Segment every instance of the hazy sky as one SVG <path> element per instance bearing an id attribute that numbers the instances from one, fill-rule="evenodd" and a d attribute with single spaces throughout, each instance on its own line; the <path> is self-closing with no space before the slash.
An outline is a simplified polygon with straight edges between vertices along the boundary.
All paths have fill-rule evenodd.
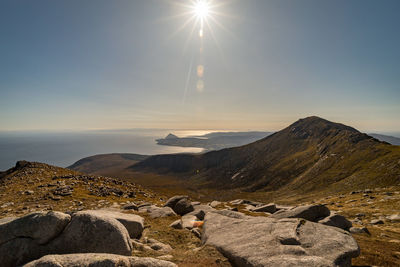
<path id="1" fill-rule="evenodd" d="M 187 43 L 193 24 L 189 23 L 185 29 L 175 34 L 189 16 L 172 17 L 187 11 L 169 1 L 153 0 L 58 0 L 0 0 L 0 130 L 60 129 L 148 128 L 213 129 L 252 129 L 277 130 L 302 117 L 313 115 L 348 124 L 364 131 L 400 131 L 400 0 L 248 0 L 224 1 L 225 5 L 218 6 L 213 10 L 223 14 L 215 17 L 224 29 L 209 19 L 216 41 L 207 27 L 204 31 L 204 46 L 202 60 L 199 55 L 199 38 L 196 32 Z M 201 59 L 204 66 L 204 90 L 196 90 L 196 67 Z M 188 75 L 192 63 L 192 72 Z"/>

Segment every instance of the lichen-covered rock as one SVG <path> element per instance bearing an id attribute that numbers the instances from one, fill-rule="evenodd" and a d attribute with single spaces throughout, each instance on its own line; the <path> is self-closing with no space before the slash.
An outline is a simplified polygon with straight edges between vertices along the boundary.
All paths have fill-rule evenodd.
<path id="1" fill-rule="evenodd" d="M 214 212 L 210 212 L 206 214 L 202 233 L 202 242 L 216 247 L 235 266 L 351 266 L 351 258 L 359 256 L 359 248 L 357 243 L 349 233 L 341 229 L 307 221 L 303 219 L 296 218 L 274 219 L 263 217 L 256 217 L 246 216 L 236 218 L 232 216 L 227 216 Z"/>
<path id="2" fill-rule="evenodd" d="M 83 267 L 95 266 L 98 267 L 176 267 L 177 265 L 171 262 L 159 259 L 150 258 L 146 257 L 130 257 L 112 254 L 94 253 L 85 253 L 81 254 L 52 255 L 45 256 L 39 259 L 26 264 L 23 267 Z"/>
<path id="3" fill-rule="evenodd" d="M 73 253 L 110 253 L 122 255 L 131 255 L 132 251 L 132 248 L 128 231 L 121 223 L 107 215 L 96 214 L 91 211 L 80 211 L 73 215 L 71 221 L 64 230 L 61 235 L 54 240 L 49 245 L 53 247 L 54 253 L 60 254 Z"/>
<path id="4" fill-rule="evenodd" d="M 141 236 L 144 229 L 144 220 L 145 219 L 140 216 L 134 214 L 130 214 L 113 211 L 107 210 L 89 210 L 85 212 L 95 214 L 102 216 L 108 216 L 117 220 L 124 225 L 128 232 L 131 238 L 137 238 Z"/>
<path id="5" fill-rule="evenodd" d="M 34 239 L 36 243 L 41 245 L 46 243 L 61 233 L 64 229 L 71 219 L 71 216 L 67 214 L 59 212 L 40 212 L 36 213 L 33 213 L 17 219 L 11 220 L 5 223 L 0 225 L 0 245 L 19 237 Z"/>
<path id="6" fill-rule="evenodd" d="M 124 255 L 131 255 L 132 251 L 132 246 L 130 241 L 128 232 L 124 226 L 115 219 L 107 216 L 102 216 L 88 212 L 82 211 L 71 216 L 60 212 L 34 213 L 11 221 L 0 225 L 0 262 L 2 267 L 18 266 L 39 258 L 45 255 L 52 254 L 87 253 L 110 253 Z"/>

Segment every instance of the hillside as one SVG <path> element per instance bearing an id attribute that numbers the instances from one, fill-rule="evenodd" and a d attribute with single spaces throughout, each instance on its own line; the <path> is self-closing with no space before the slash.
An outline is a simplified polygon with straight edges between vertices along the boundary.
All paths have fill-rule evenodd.
<path id="1" fill-rule="evenodd" d="M 178 176 L 202 187 L 224 189 L 237 188 L 243 191 L 277 191 L 275 195 L 287 193 L 295 194 L 328 191 L 348 191 L 357 188 L 365 188 L 400 184 L 400 148 L 378 140 L 343 124 L 332 122 L 316 117 L 301 119 L 284 129 L 256 142 L 244 146 L 220 150 L 197 155 L 189 154 L 162 155 L 152 156 L 130 167 L 131 171 L 173 175 Z"/>
<path id="2" fill-rule="evenodd" d="M 94 174 L 107 176 L 111 174 L 116 170 L 124 169 L 134 164 L 147 158 L 148 156 L 136 154 L 122 153 L 114 153 L 110 154 L 104 154 L 96 155 L 84 158 L 79 160 L 72 165 L 67 168 L 81 172 L 90 174 Z"/>

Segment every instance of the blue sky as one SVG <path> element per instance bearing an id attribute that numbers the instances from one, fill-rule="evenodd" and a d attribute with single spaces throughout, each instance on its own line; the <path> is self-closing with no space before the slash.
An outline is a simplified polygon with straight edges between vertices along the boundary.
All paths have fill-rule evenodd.
<path id="1" fill-rule="evenodd" d="M 277 130 L 302 117 L 313 115 L 348 124 L 366 132 L 400 132 L 400 0 L 379 0 L 273 0 L 225 1 L 213 10 L 223 14 L 214 16 L 224 28 L 209 20 L 215 39 L 209 29 L 205 28 L 203 54 L 199 54 L 199 38 L 195 34 L 189 39 L 192 23 L 176 34 L 172 34 L 189 18 L 184 16 L 170 18 L 188 10 L 169 1 L 153 0 L 140 1 L 68 0 L 61 1 L 46 0 L 0 0 L 0 130 L 64 130 L 130 128 Z M 204 66 L 204 90 L 196 90 L 196 75 L 194 70 L 188 76 L 191 63 L 194 67 L 201 62 Z"/>

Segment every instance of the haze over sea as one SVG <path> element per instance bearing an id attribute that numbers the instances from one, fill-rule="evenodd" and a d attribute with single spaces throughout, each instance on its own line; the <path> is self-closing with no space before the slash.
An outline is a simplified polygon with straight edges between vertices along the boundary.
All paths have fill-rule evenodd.
<path id="1" fill-rule="evenodd" d="M 148 155 L 170 153 L 193 152 L 200 152 L 204 149 L 198 148 L 165 146 L 157 145 L 155 139 L 164 137 L 171 132 L 181 137 L 206 134 L 211 131 L 154 129 L 132 129 L 128 130 L 107 130 L 72 132 L 46 132 L 42 131 L 24 132 L 0 132 L 0 170 L 5 170 L 10 168 L 15 165 L 16 161 L 21 160 L 36 161 L 63 167 L 67 167 L 83 157 L 91 156 L 96 154 L 115 153 L 132 153 Z"/>

